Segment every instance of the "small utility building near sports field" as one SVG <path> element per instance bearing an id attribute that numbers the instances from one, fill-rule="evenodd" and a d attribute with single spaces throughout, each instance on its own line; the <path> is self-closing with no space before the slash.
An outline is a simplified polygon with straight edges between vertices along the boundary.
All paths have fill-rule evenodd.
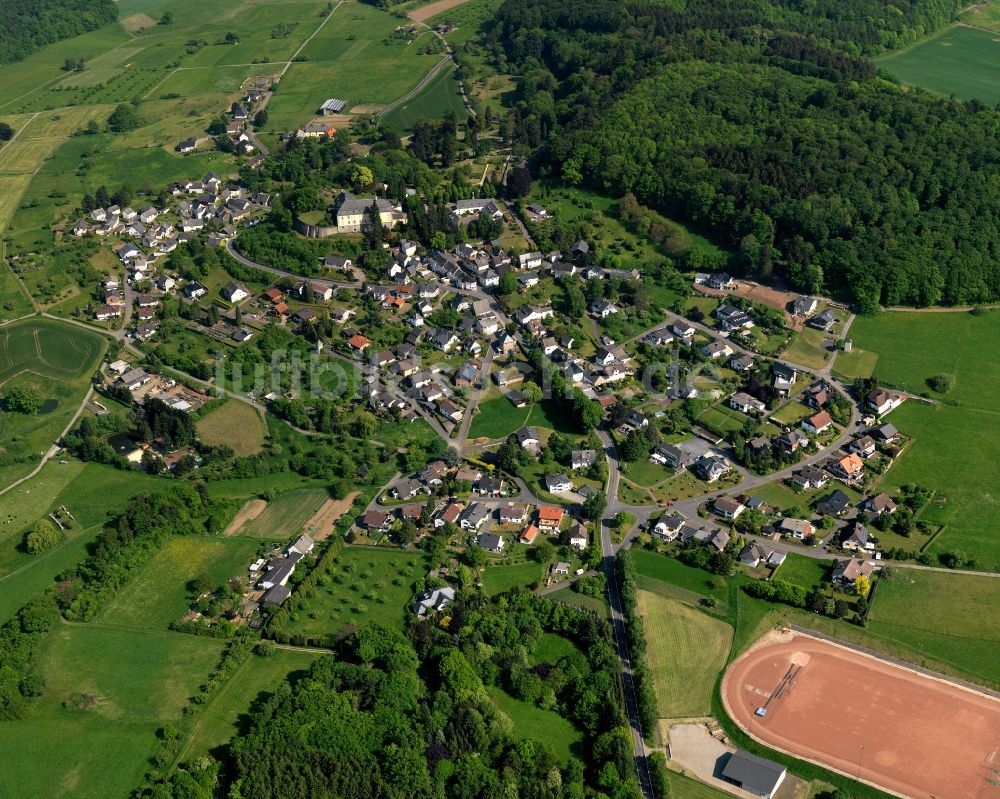
<path id="1" fill-rule="evenodd" d="M 723 779 L 755 795 L 769 799 L 774 796 L 786 775 L 786 768 L 779 764 L 738 749 L 730 758 L 721 773 Z"/>

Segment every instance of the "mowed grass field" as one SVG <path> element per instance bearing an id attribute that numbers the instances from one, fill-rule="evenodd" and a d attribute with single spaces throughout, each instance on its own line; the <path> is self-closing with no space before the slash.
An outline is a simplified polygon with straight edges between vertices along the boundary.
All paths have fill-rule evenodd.
<path id="1" fill-rule="evenodd" d="M 215 446 L 220 445 L 230 446 L 238 456 L 252 455 L 260 451 L 267 430 L 259 411 L 247 403 L 230 400 L 197 421 L 196 425 L 199 436 L 204 443 Z"/>
<path id="2" fill-rule="evenodd" d="M 878 64 L 904 82 L 947 96 L 953 94 L 962 100 L 977 99 L 990 105 L 1000 102 L 1000 42 L 993 32 L 957 25 L 913 47 L 879 60 Z"/>
<path id="3" fill-rule="evenodd" d="M 99 616 L 99 623 L 159 630 L 165 630 L 171 622 L 177 621 L 184 615 L 194 598 L 188 588 L 189 581 L 202 574 L 209 575 L 214 585 L 221 585 L 233 577 L 245 576 L 247 567 L 255 559 L 258 544 L 252 540 L 238 537 L 212 538 L 183 536 L 173 538 L 159 551 L 140 573 L 133 577 L 127 588 L 114 599 Z"/>
<path id="4" fill-rule="evenodd" d="M 454 113 L 459 119 L 466 115 L 465 107 L 460 94 L 458 82 L 452 68 L 443 68 L 422 91 L 406 103 L 397 107 L 381 118 L 381 124 L 395 127 L 402 130 L 410 129 L 422 116 L 431 119 L 443 119 Z"/>
<path id="5" fill-rule="evenodd" d="M 881 580 L 877 589 L 868 627 L 872 634 L 897 642 L 928 656 L 960 663 L 963 669 L 978 680 L 993 684 L 1000 682 L 1000 660 L 995 656 L 1000 649 L 1000 613 L 995 612 L 1000 605 L 1000 580 L 995 578 L 921 571 L 895 569 L 890 579 Z"/>
<path id="6" fill-rule="evenodd" d="M 313 598 L 303 601 L 293 613 L 283 632 L 313 637 L 334 636 L 350 624 L 375 623 L 402 629 L 406 614 L 411 613 L 409 606 L 414 597 L 414 582 L 427 573 L 428 564 L 424 555 L 417 551 L 348 546 L 339 554 L 331 573 L 321 580 Z"/>
<path id="7" fill-rule="evenodd" d="M 511 565 L 503 564 L 487 567 L 483 573 L 481 579 L 484 593 L 489 596 L 499 594 L 519 586 L 528 586 L 541 580 L 543 576 L 543 565 L 534 561 L 525 562 Z"/>
<path id="8" fill-rule="evenodd" d="M 275 542 L 279 542 L 304 532 L 306 523 L 329 497 L 329 493 L 322 489 L 302 489 L 286 492 L 277 496 L 257 518 L 250 521 L 239 531 L 238 535 Z"/>
<path id="9" fill-rule="evenodd" d="M 643 622 L 647 643 L 646 661 L 652 675 L 659 713 L 661 718 L 681 718 L 708 715 L 711 710 L 711 697 L 717 675 L 725 665 L 732 641 L 733 631 L 728 624 L 710 617 L 685 603 L 640 589 L 637 593 L 638 610 Z"/>
<path id="10" fill-rule="evenodd" d="M 881 381 L 914 392 L 930 392 L 925 380 L 936 373 L 954 375 L 955 387 L 945 398 L 949 402 L 931 406 L 909 401 L 889 415 L 888 420 L 914 440 L 884 479 L 883 486 L 890 488 L 913 483 L 937 490 L 940 504 L 925 509 L 921 518 L 946 527 L 930 545 L 931 554 L 959 550 L 976 559 L 978 568 L 997 570 L 1000 566 L 1000 486 L 996 478 L 995 454 L 1000 448 L 1000 430 L 995 423 L 1000 401 L 996 388 L 1000 383 L 1000 364 L 993 353 L 1000 333 L 1000 313 L 994 311 L 978 316 L 968 313 L 883 313 L 876 317 L 858 317 L 852 329 L 853 338 L 863 349 L 879 354 L 874 374 Z"/>
<path id="11" fill-rule="evenodd" d="M 176 634 L 158 634 L 66 624 L 50 633 L 39 652 L 38 662 L 47 687 L 33 712 L 25 720 L 0 722 L 0 747 L 7 757 L 0 775 L 0 796 L 34 798 L 63 796 L 88 799 L 128 795 L 139 783 L 159 745 L 155 731 L 167 723 L 182 726 L 181 710 L 220 659 L 223 643 L 212 639 Z"/>

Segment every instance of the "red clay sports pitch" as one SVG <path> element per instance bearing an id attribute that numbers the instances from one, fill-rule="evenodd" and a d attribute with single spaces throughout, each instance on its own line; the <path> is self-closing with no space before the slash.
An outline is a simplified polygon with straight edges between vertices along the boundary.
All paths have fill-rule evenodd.
<path id="1" fill-rule="evenodd" d="M 837 644 L 786 631 L 767 635 L 729 666 L 720 689 L 727 712 L 751 737 L 772 748 L 826 767 L 889 792 L 914 799 L 1000 799 L 1000 700 L 941 679 L 921 674 Z M 758 716 L 755 711 L 766 706 L 766 716 Z"/>

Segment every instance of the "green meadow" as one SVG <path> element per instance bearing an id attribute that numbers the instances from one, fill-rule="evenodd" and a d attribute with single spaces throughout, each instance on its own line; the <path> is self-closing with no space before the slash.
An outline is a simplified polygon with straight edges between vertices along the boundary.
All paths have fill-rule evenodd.
<path id="1" fill-rule="evenodd" d="M 156 731 L 165 724 L 182 725 L 181 709 L 218 662 L 224 643 L 210 639 L 169 633 L 158 634 L 80 625 L 62 625 L 47 636 L 37 657 L 47 689 L 27 719 L 0 722 L 0 745 L 6 756 L 5 768 L 0 771 L 0 795 L 26 797 L 74 796 L 86 799 L 128 795 L 139 783 L 159 745 Z"/>
<path id="2" fill-rule="evenodd" d="M 1000 101 L 1000 43 L 996 34 L 988 31 L 957 25 L 913 47 L 879 60 L 879 65 L 902 81 L 946 96 L 953 95 L 964 100 L 977 99 L 992 106 Z"/>
<path id="3" fill-rule="evenodd" d="M 1000 331 L 1000 313 L 895 313 L 856 319 L 851 334 L 862 349 L 878 353 L 874 376 L 888 385 L 932 396 L 940 402 L 931 406 L 910 400 L 889 415 L 888 420 L 914 440 L 884 479 L 883 485 L 888 488 L 914 483 L 938 491 L 934 504 L 925 509 L 921 518 L 946 527 L 928 547 L 932 554 L 959 550 L 976 559 L 978 568 L 995 570 L 1000 566 L 1000 490 L 997 486 L 994 454 L 1000 446 L 1000 433 L 995 422 L 1000 403 L 995 387 L 1000 384 L 1000 366 L 993 354 Z M 935 395 L 926 384 L 928 377 L 944 373 L 954 377 L 954 388 L 947 396 Z"/>
<path id="4" fill-rule="evenodd" d="M 191 605 L 194 597 L 188 586 L 189 581 L 203 574 L 211 578 L 213 585 L 221 585 L 234 578 L 246 575 L 248 565 L 254 561 L 258 547 L 255 541 L 237 537 L 221 538 L 172 537 L 140 572 L 133 577 L 127 588 L 114 598 L 98 618 L 100 623 L 165 631 L 171 622 L 178 621 Z"/>

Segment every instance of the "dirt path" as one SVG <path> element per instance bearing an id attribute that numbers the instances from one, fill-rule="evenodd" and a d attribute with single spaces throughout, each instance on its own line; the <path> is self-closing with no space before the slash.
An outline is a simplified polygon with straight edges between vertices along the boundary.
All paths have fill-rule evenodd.
<path id="1" fill-rule="evenodd" d="M 332 534 L 334 525 L 341 516 L 349 511 L 353 504 L 354 499 L 358 496 L 359 491 L 353 491 L 341 500 L 328 499 L 323 504 L 307 522 L 305 526 L 306 530 L 315 541 L 320 541 L 326 539 Z"/>
<path id="2" fill-rule="evenodd" d="M 267 501 L 258 498 L 247 501 L 224 531 L 224 536 L 233 536 L 247 523 L 259 517 L 267 507 Z"/>

